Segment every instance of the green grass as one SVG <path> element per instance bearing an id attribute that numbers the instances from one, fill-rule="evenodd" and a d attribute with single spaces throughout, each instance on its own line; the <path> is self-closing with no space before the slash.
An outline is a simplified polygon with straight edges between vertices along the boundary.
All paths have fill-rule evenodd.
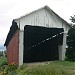
<path id="1" fill-rule="evenodd" d="M 58 61 L 53 61 L 55 62 L 51 62 L 48 64 L 40 65 L 38 65 L 34 66 L 36 65 L 30 66 L 28 66 L 22 65 L 20 69 L 17 69 L 17 71 L 18 75 L 75 75 L 75 62 L 63 61 L 64 62 Z"/>
<path id="2" fill-rule="evenodd" d="M 6 57 L 2 57 L 1 59 L 0 57 L 0 67 L 4 65 L 7 65 L 7 58 Z"/>

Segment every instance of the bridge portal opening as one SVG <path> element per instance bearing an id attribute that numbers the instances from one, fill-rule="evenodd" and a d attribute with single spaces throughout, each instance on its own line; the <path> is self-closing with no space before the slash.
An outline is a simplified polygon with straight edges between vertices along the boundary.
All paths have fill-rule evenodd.
<path id="1" fill-rule="evenodd" d="M 25 63 L 38 62 L 51 61 L 55 60 L 59 60 L 59 56 L 58 47 L 60 45 L 62 45 L 63 41 L 63 35 L 64 29 L 62 28 L 49 28 L 37 26 L 33 26 L 27 25 L 24 27 L 24 47 L 23 62 Z"/>

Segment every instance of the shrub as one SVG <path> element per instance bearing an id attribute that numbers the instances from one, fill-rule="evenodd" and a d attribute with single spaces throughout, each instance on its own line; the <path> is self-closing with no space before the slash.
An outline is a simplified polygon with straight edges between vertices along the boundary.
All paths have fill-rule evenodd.
<path id="1" fill-rule="evenodd" d="M 6 70 L 11 72 L 16 70 L 17 69 L 17 65 L 13 62 L 12 64 L 8 64 L 7 68 L 8 69 Z"/>
<path id="2" fill-rule="evenodd" d="M 11 75 L 15 75 L 16 73 L 17 65 L 14 63 L 11 64 L 2 66 L 0 70 L 2 74 L 0 75 L 7 75 L 5 74 Z"/>
<path id="3" fill-rule="evenodd" d="M 74 26 L 69 30 L 68 34 L 67 41 L 68 48 L 66 52 L 66 59 L 70 61 L 75 61 L 75 26 Z"/>
<path id="4" fill-rule="evenodd" d="M 4 65 L 7 65 L 7 59 L 5 58 L 1 58 L 0 63 L 0 67 Z"/>

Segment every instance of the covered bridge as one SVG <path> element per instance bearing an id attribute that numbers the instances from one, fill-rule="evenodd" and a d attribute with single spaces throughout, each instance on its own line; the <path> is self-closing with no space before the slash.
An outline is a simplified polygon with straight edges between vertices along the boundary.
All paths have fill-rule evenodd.
<path id="1" fill-rule="evenodd" d="M 70 27 L 70 25 L 64 20 L 59 16 L 52 10 L 47 6 L 44 6 L 44 7 L 34 11 L 26 15 L 16 19 L 15 18 L 12 22 L 12 26 L 11 24 L 10 30 L 8 34 L 4 45 L 6 46 L 7 50 L 7 59 L 9 64 L 13 62 L 14 62 L 19 65 L 22 65 L 23 63 L 38 62 L 54 60 L 62 60 L 62 62 L 65 58 L 66 44 L 66 39 L 67 33 Z"/>

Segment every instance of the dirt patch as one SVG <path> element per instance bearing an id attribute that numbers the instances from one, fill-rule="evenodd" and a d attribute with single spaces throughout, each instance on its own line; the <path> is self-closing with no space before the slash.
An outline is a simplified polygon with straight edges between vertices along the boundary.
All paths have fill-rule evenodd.
<path id="1" fill-rule="evenodd" d="M 75 70 L 70 70 L 71 74 L 74 75 L 75 75 Z"/>
<path id="2" fill-rule="evenodd" d="M 72 70 L 73 73 L 75 73 L 75 70 Z"/>

